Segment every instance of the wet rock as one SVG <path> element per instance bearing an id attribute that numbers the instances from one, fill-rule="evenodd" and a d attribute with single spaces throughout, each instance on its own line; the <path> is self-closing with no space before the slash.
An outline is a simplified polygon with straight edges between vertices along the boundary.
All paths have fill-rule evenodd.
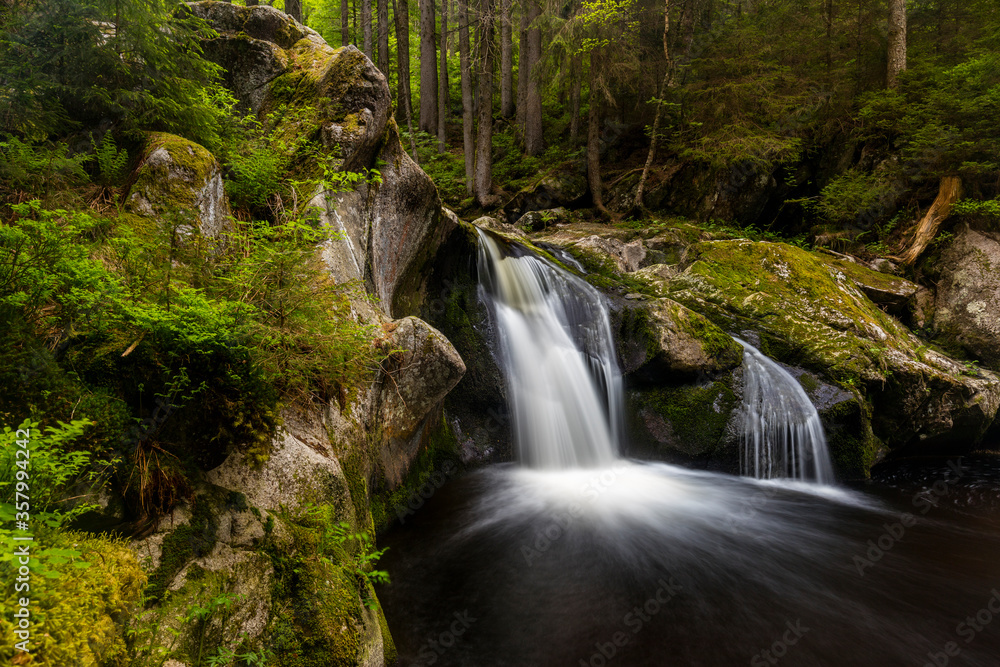
<path id="1" fill-rule="evenodd" d="M 379 409 L 377 415 L 384 439 L 379 456 L 383 473 L 390 489 L 399 485 L 419 452 L 423 431 L 421 427 L 435 408 L 441 405 L 445 397 L 458 383 L 466 371 L 466 366 L 453 345 L 437 330 L 416 317 L 408 317 L 389 325 L 389 349 L 398 350 L 385 365 L 388 369 L 384 380 Z"/>
<path id="2" fill-rule="evenodd" d="M 714 241 L 692 246 L 692 264 L 666 288 L 670 297 L 709 317 L 717 324 L 731 330 L 752 329 L 760 335 L 762 351 L 775 359 L 814 370 L 831 383 L 853 391 L 873 407 L 872 432 L 892 447 L 909 446 L 921 451 L 978 441 L 993 421 L 1000 403 L 1000 379 L 988 372 L 969 373 L 962 364 L 931 350 L 868 297 L 861 280 L 848 269 L 800 249 L 782 244 L 742 241 Z"/>
<path id="3" fill-rule="evenodd" d="M 648 382 L 660 381 L 670 383 L 684 379 L 729 370 L 739 365 L 743 357 L 741 346 L 706 318 L 680 304 L 669 299 L 657 299 L 638 303 L 632 302 L 623 304 L 613 311 L 612 321 L 619 349 L 619 362 L 624 373 L 640 375 Z"/>

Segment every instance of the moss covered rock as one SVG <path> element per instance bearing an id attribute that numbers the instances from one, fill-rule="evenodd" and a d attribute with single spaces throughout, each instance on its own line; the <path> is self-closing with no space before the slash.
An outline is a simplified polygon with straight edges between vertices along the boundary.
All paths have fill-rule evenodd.
<path id="1" fill-rule="evenodd" d="M 730 370 L 742 362 L 742 349 L 734 340 L 705 317 L 670 299 L 660 299 L 624 301 L 616 308 L 612 317 L 621 368 L 624 373 L 641 375 L 649 381 L 678 379 Z"/>
<path id="2" fill-rule="evenodd" d="M 386 78 L 362 52 L 352 46 L 333 49 L 315 32 L 268 6 L 243 7 L 236 4 L 204 1 L 187 5 L 193 14 L 206 20 L 220 35 L 206 44 L 206 54 L 228 69 L 228 83 L 244 105 L 263 117 L 271 113 L 277 138 L 290 143 L 310 143 L 319 150 L 304 152 L 296 158 L 295 177 L 299 180 L 323 180 L 328 186 L 308 195 L 321 210 L 322 222 L 343 235 L 345 241 L 329 248 L 339 255 L 343 267 L 352 267 L 391 318 L 418 313 L 425 296 L 427 275 L 442 242 L 456 227 L 456 221 L 442 210 L 436 186 L 402 149 L 395 123 L 391 118 L 392 100 Z M 248 55 L 262 66 L 245 66 Z"/>
<path id="3" fill-rule="evenodd" d="M 144 151 L 144 156 L 136 173 L 134 183 L 127 198 L 126 211 L 146 218 L 180 216 L 179 234 L 189 233 L 195 229 L 206 237 L 215 237 L 228 227 L 230 211 L 219 164 L 211 153 L 200 145 L 177 136 L 164 133 L 150 133 Z"/>
<path id="4" fill-rule="evenodd" d="M 702 242 L 691 247 L 690 266 L 665 286 L 671 297 L 706 316 L 730 331 L 749 329 L 760 334 L 761 349 L 774 358 L 811 369 L 839 386 L 857 392 L 872 406 L 872 424 L 875 434 L 894 447 L 910 445 L 923 449 L 976 442 L 990 425 L 1000 404 L 1000 380 L 990 372 L 970 372 L 964 365 L 928 348 L 901 323 L 874 304 L 859 285 L 843 268 L 814 254 L 785 244 L 744 241 Z"/>

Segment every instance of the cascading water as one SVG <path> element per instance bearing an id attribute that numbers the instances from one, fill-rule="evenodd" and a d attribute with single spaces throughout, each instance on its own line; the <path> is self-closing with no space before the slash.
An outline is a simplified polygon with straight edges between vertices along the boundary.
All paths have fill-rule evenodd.
<path id="1" fill-rule="evenodd" d="M 479 263 L 482 287 L 493 305 L 501 335 L 501 353 L 515 425 L 515 437 L 521 462 L 530 467 L 551 469 L 608 466 L 616 459 L 618 435 L 622 427 L 622 385 L 606 308 L 602 297 L 592 286 L 535 255 L 513 246 L 506 250 L 491 234 L 480 231 L 481 245 Z"/>
<path id="2" fill-rule="evenodd" d="M 954 620 L 977 612 L 995 587 L 1000 537 L 939 521 L 947 512 L 934 501 L 935 519 L 912 521 L 919 494 L 901 493 L 892 511 L 869 495 L 820 483 L 832 479 L 818 419 L 799 385 L 778 366 L 746 344 L 746 471 L 782 479 L 761 480 L 620 459 L 616 455 L 621 418 L 621 383 L 604 302 L 589 285 L 518 246 L 481 233 L 480 277 L 485 295 L 494 308 L 521 464 L 490 466 L 449 482 L 387 537 L 385 565 L 393 582 L 378 588 L 401 664 L 442 667 L 545 665 L 656 667 L 671 665 L 781 665 L 876 667 L 922 663 L 956 640 Z M 995 633 L 983 632 L 961 648 L 963 664 L 996 667 L 1000 641 Z M 956 482 L 954 470 L 935 482 L 933 489 Z M 996 519 L 972 519 L 976 527 Z"/>
<path id="3" fill-rule="evenodd" d="M 832 484 L 834 477 L 821 420 L 814 406 L 798 381 L 786 370 L 748 343 L 736 339 L 744 348 L 744 381 L 743 418 L 741 426 L 741 473 L 761 479 L 769 479 L 786 477 Z"/>

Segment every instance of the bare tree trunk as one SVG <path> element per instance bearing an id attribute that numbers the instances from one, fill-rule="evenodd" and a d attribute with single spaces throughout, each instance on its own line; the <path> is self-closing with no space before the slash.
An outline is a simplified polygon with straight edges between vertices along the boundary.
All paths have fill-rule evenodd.
<path id="1" fill-rule="evenodd" d="M 350 36 L 349 25 L 350 13 L 349 0 L 341 0 L 341 40 L 342 46 L 346 46 L 350 44 Z"/>
<path id="2" fill-rule="evenodd" d="M 258 6 L 259 4 L 259 0 L 247 0 L 246 5 L 246 6 L 250 7 L 251 6 Z"/>
<path id="3" fill-rule="evenodd" d="M 462 106 L 463 146 L 465 164 L 466 186 L 468 193 L 472 194 L 474 190 L 474 156 L 475 152 L 473 130 L 474 121 L 472 97 L 472 78 L 470 69 L 469 48 L 469 18 L 467 0 L 458 0 L 459 46 Z"/>
<path id="4" fill-rule="evenodd" d="M 528 67 L 523 71 L 523 75 L 527 77 L 526 92 L 525 128 L 524 133 L 525 152 L 529 155 L 538 155 L 543 151 L 543 138 L 540 75 L 538 68 L 541 58 L 541 28 L 536 26 L 528 29 L 527 37 Z M 541 9 L 538 0 L 528 0 L 528 20 L 529 26 L 541 15 Z"/>
<path id="5" fill-rule="evenodd" d="M 393 10 L 395 17 L 395 22 L 397 42 L 398 82 L 398 96 L 397 105 L 402 108 L 409 136 L 413 161 L 418 162 L 412 115 L 412 102 L 410 76 L 409 21 L 408 0 L 398 0 L 393 0 Z"/>
<path id="6" fill-rule="evenodd" d="M 495 50 L 494 38 L 495 22 L 493 0 L 481 0 L 479 51 L 479 97 L 478 128 L 475 171 L 475 194 L 480 206 L 487 207 L 495 204 L 495 198 L 492 194 L 492 131 L 493 127 L 492 110 L 493 90 L 494 86 Z"/>
<path id="7" fill-rule="evenodd" d="M 907 68 L 907 28 L 906 5 L 905 0 L 889 0 L 889 19 L 887 87 L 893 89 L 898 87 L 899 74 Z"/>
<path id="8" fill-rule="evenodd" d="M 377 0 L 378 30 L 378 38 L 377 65 L 380 71 L 388 78 L 390 74 L 389 30 L 389 23 L 388 0 Z"/>
<path id="9" fill-rule="evenodd" d="M 435 40 L 435 7 L 434 0 L 419 0 L 420 16 L 420 97 L 419 129 L 432 135 L 437 131 L 437 103 L 436 96 L 438 88 L 437 55 Z"/>
<path id="10" fill-rule="evenodd" d="M 598 84 L 600 59 L 599 48 L 595 47 L 590 52 L 590 91 L 588 125 L 588 136 L 586 152 L 588 184 L 590 188 L 594 207 L 603 215 L 607 216 L 609 213 L 603 203 L 602 186 L 600 171 L 600 117 L 599 112 L 600 102 L 598 90 Z"/>
<path id="11" fill-rule="evenodd" d="M 571 115 L 570 136 L 571 142 L 575 142 L 579 137 L 581 96 L 582 80 L 583 75 L 582 70 L 582 57 L 578 54 L 574 54 L 571 60 L 571 65 L 570 69 L 572 82 L 572 86 L 570 95 L 572 111 Z"/>
<path id="12" fill-rule="evenodd" d="M 528 15 L 527 8 L 522 4 L 520 20 L 518 62 L 519 69 L 517 78 L 516 123 L 519 132 L 523 141 L 525 129 L 527 89 L 530 67 L 530 61 L 527 53 Z"/>
<path id="13" fill-rule="evenodd" d="M 373 51 L 372 12 L 372 0 L 362 0 L 362 5 L 360 21 L 362 25 L 363 39 L 362 49 L 365 54 L 370 60 L 374 55 Z"/>
<path id="14" fill-rule="evenodd" d="M 437 124 L 438 142 L 438 153 L 444 153 L 446 149 L 446 129 L 447 111 L 449 99 L 449 83 L 447 54 L 448 8 L 449 0 L 442 0 L 441 7 L 440 67 L 438 95 L 438 120 Z"/>
<path id="15" fill-rule="evenodd" d="M 941 179 L 939 186 L 939 192 L 935 200 L 919 223 L 912 245 L 901 256 L 894 258 L 904 264 L 913 264 L 920 256 L 935 236 L 941 224 L 950 214 L 952 206 L 962 195 L 962 184 L 960 178 L 956 176 L 946 176 Z"/>
<path id="16" fill-rule="evenodd" d="M 302 21 L 302 7 L 301 0 L 285 0 L 285 12 L 294 19 L 300 22 Z"/>
<path id="17" fill-rule="evenodd" d="M 670 18 L 671 0 L 664 0 L 664 19 L 663 48 L 666 65 L 666 70 L 661 85 L 651 136 L 651 143 L 647 158 L 637 188 L 635 199 L 635 206 L 641 209 L 644 205 L 643 200 L 644 190 L 648 175 L 654 161 L 658 143 L 664 99 L 672 83 L 673 67 L 669 46 L 670 32 Z"/>
<path id="18" fill-rule="evenodd" d="M 509 119 L 515 115 L 515 104 L 513 94 L 513 52 L 511 10 L 511 0 L 500 0 L 500 46 L 501 52 L 500 75 L 501 79 L 500 83 L 501 115 Z"/>

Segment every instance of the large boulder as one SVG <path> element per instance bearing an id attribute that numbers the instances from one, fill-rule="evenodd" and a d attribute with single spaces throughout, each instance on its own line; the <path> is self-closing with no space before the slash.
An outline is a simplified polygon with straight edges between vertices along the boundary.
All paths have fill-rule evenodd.
<path id="1" fill-rule="evenodd" d="M 276 111 L 275 137 L 289 142 L 310 140 L 321 150 L 298 166 L 299 175 L 323 180 L 328 187 L 309 195 L 321 209 L 321 220 L 344 238 L 327 248 L 329 262 L 352 268 L 391 318 L 418 313 L 426 291 L 425 280 L 440 245 L 457 226 L 455 219 L 444 212 L 434 183 L 403 151 L 392 115 L 392 98 L 385 76 L 354 46 L 332 49 L 317 33 L 266 5 L 249 7 L 207 0 L 186 5 L 194 15 L 207 21 L 219 36 L 206 44 L 206 55 L 229 69 L 227 82 L 243 105 L 262 116 Z"/>
<path id="2" fill-rule="evenodd" d="M 180 234 L 189 233 L 195 228 L 206 237 L 215 237 L 229 227 L 230 208 L 225 192 L 220 166 L 214 156 L 202 146 L 177 136 L 164 133 L 150 133 L 145 146 L 142 159 L 126 202 L 126 211 L 145 218 L 181 216 L 184 222 L 179 229 Z"/>
<path id="3" fill-rule="evenodd" d="M 418 318 L 408 317 L 387 326 L 390 330 L 387 346 L 394 352 L 385 365 L 386 371 L 382 377 L 382 391 L 375 417 L 382 432 L 383 443 L 380 449 L 381 471 L 390 489 L 401 485 L 423 443 L 424 425 L 466 372 L 465 364 L 453 345 L 437 330 Z"/>
<path id="4" fill-rule="evenodd" d="M 989 372 L 976 370 L 931 349 L 894 318 L 872 302 L 858 282 L 840 264 L 786 244 L 740 241 L 701 242 L 690 249 L 692 263 L 665 288 L 672 298 L 705 315 L 724 328 L 734 331 L 748 329 L 759 333 L 762 350 L 774 358 L 810 369 L 834 384 L 855 391 L 871 405 L 873 432 L 891 447 L 907 446 L 922 451 L 972 444 L 981 438 L 992 422 L 1000 405 L 1000 378 Z"/>
<path id="5" fill-rule="evenodd" d="M 958 232 L 954 241 L 941 257 L 942 277 L 938 286 L 934 323 L 935 327 L 945 339 L 962 348 L 972 357 L 992 369 L 1000 371 L 1000 233 L 974 230 L 967 227 Z"/>

